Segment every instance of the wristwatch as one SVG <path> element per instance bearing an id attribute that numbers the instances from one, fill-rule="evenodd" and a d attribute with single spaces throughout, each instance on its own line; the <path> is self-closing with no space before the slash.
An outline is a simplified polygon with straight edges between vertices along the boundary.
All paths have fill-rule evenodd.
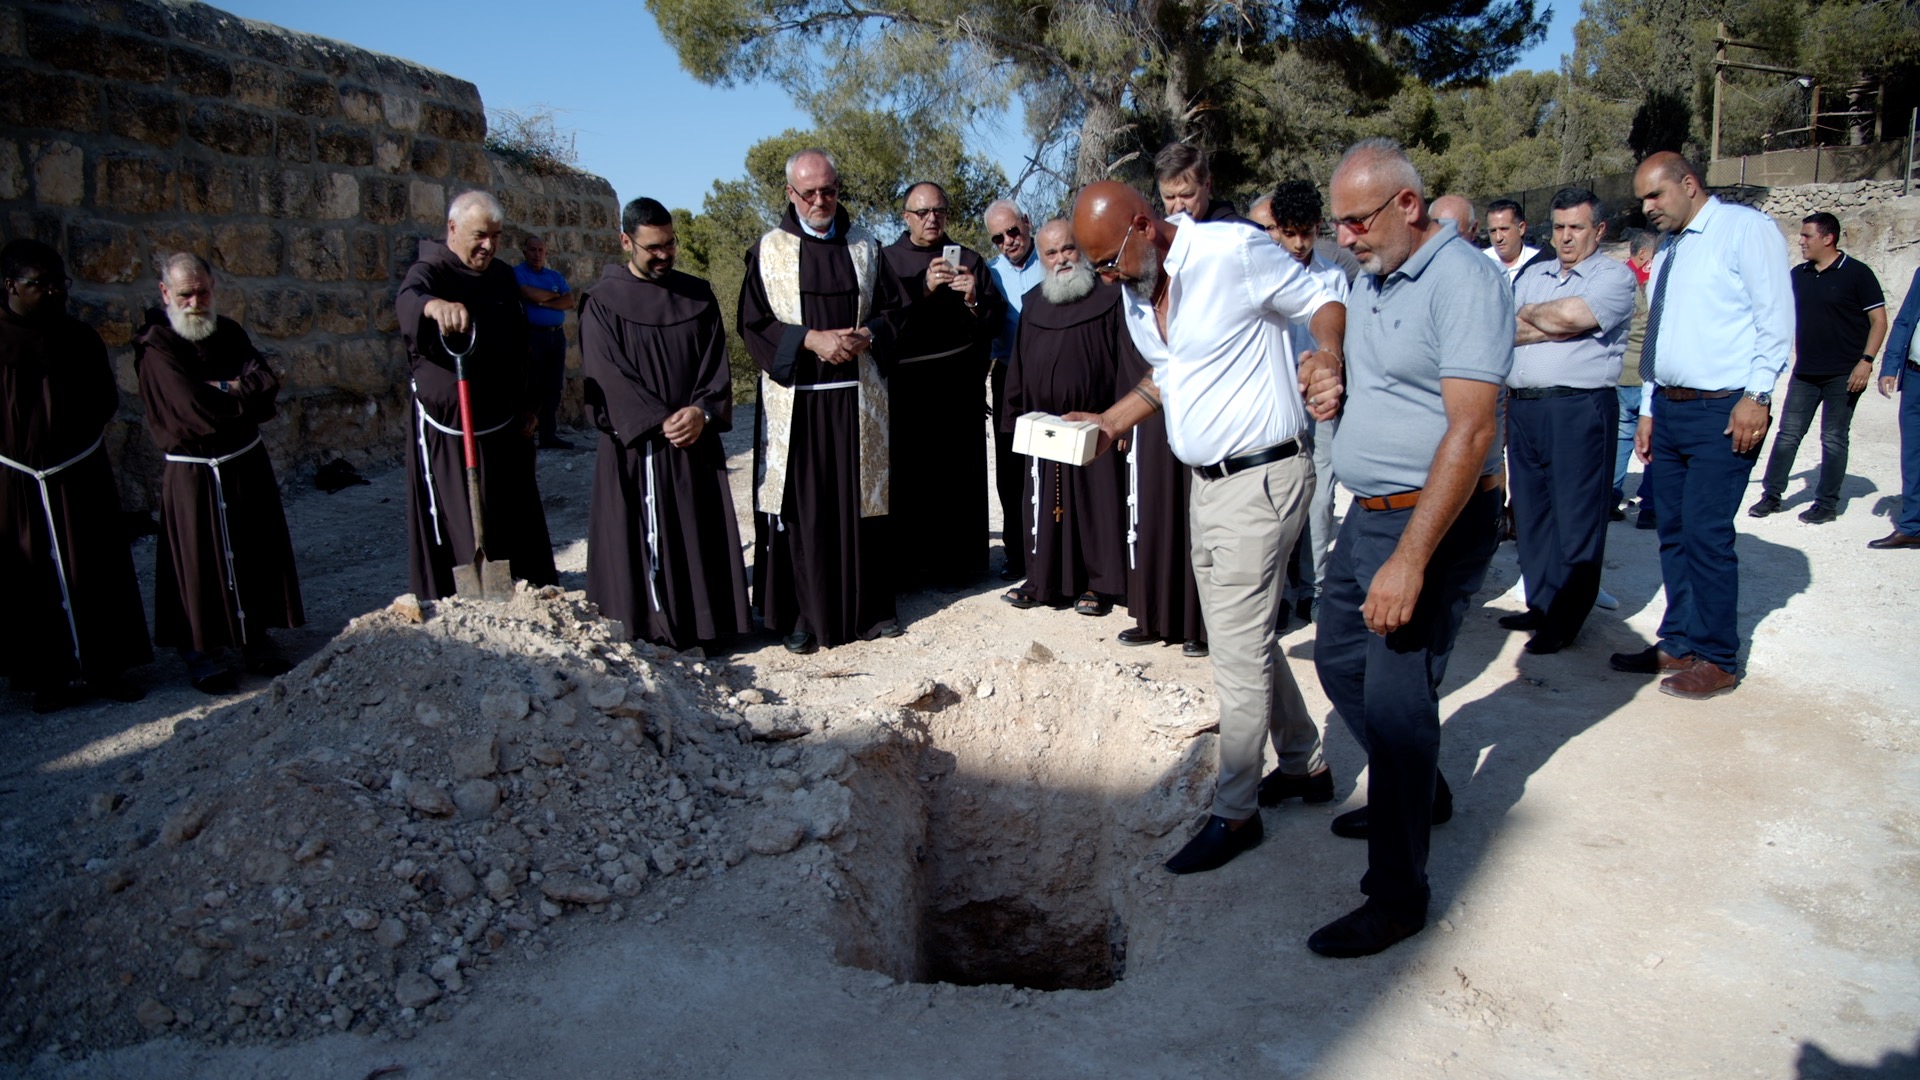
<path id="1" fill-rule="evenodd" d="M 1873 354 L 1867 353 L 1863 353 L 1860 357 L 1860 362 L 1871 364 L 1875 362 L 1875 358 Z"/>
<path id="2" fill-rule="evenodd" d="M 1748 392 L 1743 396 L 1764 408 L 1770 408 L 1771 404 L 1771 392 L 1766 392 L 1758 393 Z"/>

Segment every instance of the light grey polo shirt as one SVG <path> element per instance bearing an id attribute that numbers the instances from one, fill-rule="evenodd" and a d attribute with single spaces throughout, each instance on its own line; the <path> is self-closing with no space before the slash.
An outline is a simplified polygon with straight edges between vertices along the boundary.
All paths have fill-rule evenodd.
<path id="1" fill-rule="evenodd" d="M 1521 273 L 1514 286 L 1516 308 L 1574 297 L 1583 299 L 1599 325 L 1593 330 L 1563 341 L 1548 341 L 1516 347 L 1507 386 L 1518 388 L 1566 387 L 1588 389 L 1610 388 L 1618 383 L 1635 304 L 1637 280 L 1625 264 L 1596 251 L 1564 273 L 1558 260 L 1536 264 Z"/>
<path id="2" fill-rule="evenodd" d="M 1373 497 L 1424 488 L 1434 454 L 1448 426 L 1440 388 L 1444 377 L 1504 385 L 1512 364 L 1515 307 L 1504 271 L 1448 228 L 1416 250 L 1403 266 L 1384 278 L 1365 272 L 1355 281 L 1347 303 L 1346 372 L 1348 395 L 1333 446 L 1334 474 L 1359 497 Z M 1481 474 L 1495 472 L 1503 450 L 1496 434 Z"/>

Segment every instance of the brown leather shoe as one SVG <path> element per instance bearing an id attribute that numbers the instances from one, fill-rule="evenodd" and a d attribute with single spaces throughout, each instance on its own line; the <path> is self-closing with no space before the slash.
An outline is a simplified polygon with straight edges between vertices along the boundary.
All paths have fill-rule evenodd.
<path id="1" fill-rule="evenodd" d="M 1905 534 L 1896 530 L 1885 537 L 1867 542 L 1867 547 L 1874 549 L 1890 549 L 1912 547 L 1920 547 L 1920 536 Z"/>
<path id="2" fill-rule="evenodd" d="M 1610 658 L 1610 666 L 1615 670 L 1629 673 L 1650 675 L 1688 670 L 1698 662 L 1695 656 L 1673 657 L 1654 645 L 1635 653 L 1614 653 Z"/>
<path id="3" fill-rule="evenodd" d="M 1691 666 L 1662 680 L 1659 690 L 1670 695 L 1690 699 L 1706 699 L 1734 689 L 1740 680 L 1738 676 L 1721 668 L 1716 664 L 1696 660 Z"/>

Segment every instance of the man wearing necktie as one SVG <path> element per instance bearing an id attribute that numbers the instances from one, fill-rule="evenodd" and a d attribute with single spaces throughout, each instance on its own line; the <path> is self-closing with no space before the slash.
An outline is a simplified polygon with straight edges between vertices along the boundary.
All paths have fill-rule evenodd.
<path id="1" fill-rule="evenodd" d="M 1656 644 L 1640 652 L 1613 655 L 1615 670 L 1664 676 L 1660 689 L 1675 696 L 1706 699 L 1738 685 L 1738 568 L 1733 521 L 1770 421 L 1771 393 L 1789 359 L 1795 316 L 1783 237 L 1768 217 L 1750 209 L 1722 203 L 1710 195 L 1698 173 L 1676 153 L 1652 154 L 1635 172 L 1634 187 L 1650 225 L 1668 236 L 1652 266 L 1644 355 L 1651 358 L 1651 375 L 1635 437 L 1636 453 L 1654 466 L 1652 488 L 1667 606 Z M 1665 319 L 1669 310 L 1685 311 L 1685 318 Z"/>

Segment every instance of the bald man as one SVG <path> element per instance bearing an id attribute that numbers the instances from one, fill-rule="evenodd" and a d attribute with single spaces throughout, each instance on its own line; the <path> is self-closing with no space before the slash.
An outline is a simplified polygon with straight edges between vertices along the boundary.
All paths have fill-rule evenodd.
<path id="1" fill-rule="evenodd" d="M 1316 478 L 1303 442 L 1310 409 L 1317 420 L 1335 415 L 1346 308 L 1296 260 L 1258 231 L 1236 222 L 1197 222 L 1183 213 L 1162 220 L 1139 192 L 1116 182 L 1088 185 L 1075 202 L 1072 230 L 1083 254 L 1105 280 L 1123 282 L 1127 328 L 1152 370 L 1122 399 L 1097 417 L 1103 448 L 1153 412 L 1164 409 L 1169 448 L 1193 475 L 1188 507 L 1191 552 L 1220 703 L 1218 782 L 1212 810 L 1200 832 L 1165 864 L 1176 875 L 1213 870 L 1260 843 L 1264 834 L 1257 808 L 1294 796 L 1318 802 L 1331 800 L 1333 779 L 1322 758 L 1320 738 L 1275 635 L 1290 554 L 1302 527 Z M 1296 359 L 1290 320 L 1306 320 L 1319 349 Z M 1259 779 L 1266 742 L 1272 741 L 1280 764 L 1264 783 Z"/>
<path id="2" fill-rule="evenodd" d="M 1435 199 L 1428 210 L 1431 219 L 1452 221 L 1461 238 L 1471 243 L 1475 241 L 1478 231 L 1477 213 L 1469 200 L 1464 195 L 1448 194 Z"/>

